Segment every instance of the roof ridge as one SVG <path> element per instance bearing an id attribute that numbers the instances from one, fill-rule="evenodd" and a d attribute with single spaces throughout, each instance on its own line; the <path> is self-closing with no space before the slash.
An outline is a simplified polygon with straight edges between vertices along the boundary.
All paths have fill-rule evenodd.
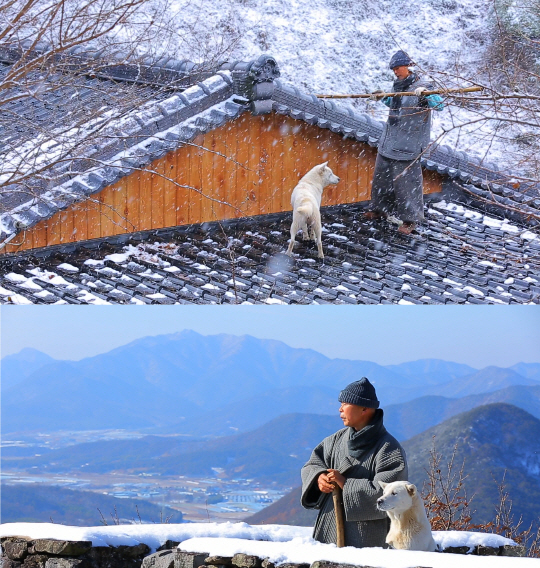
<path id="1" fill-rule="evenodd" d="M 281 75 L 276 61 L 272 56 L 264 54 L 248 61 L 234 60 L 210 60 L 199 64 L 187 59 L 180 60 L 167 56 L 145 56 L 134 59 L 133 54 L 114 51 L 107 53 L 107 48 L 86 49 L 80 45 L 55 54 L 50 43 L 40 42 L 34 45 L 30 39 L 19 43 L 0 43 L 0 63 L 13 64 L 25 57 L 32 59 L 46 55 L 47 51 L 51 51 L 53 60 L 59 64 L 65 65 L 68 71 L 96 76 L 100 78 L 118 81 L 172 88 L 186 88 L 221 71 L 229 70 L 233 75 L 249 77 L 252 84 L 271 80 Z"/>

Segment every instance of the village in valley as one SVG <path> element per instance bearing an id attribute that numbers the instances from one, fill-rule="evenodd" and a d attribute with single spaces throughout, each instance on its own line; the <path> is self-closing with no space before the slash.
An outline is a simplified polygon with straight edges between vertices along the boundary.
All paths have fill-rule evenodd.
<path id="1" fill-rule="evenodd" d="M 161 507 L 165 507 L 179 511 L 184 522 L 211 522 L 240 521 L 278 500 L 293 488 L 283 487 L 267 487 L 254 479 L 232 478 L 220 478 L 221 468 L 213 468 L 214 477 L 208 478 L 189 477 L 184 475 L 166 476 L 156 472 L 129 472 L 91 473 L 83 471 L 86 464 L 81 464 L 80 471 L 73 470 L 54 474 L 38 470 L 37 465 L 23 471 L 10 471 L 8 459 L 3 461 L 0 479 L 2 484 L 26 486 L 31 484 L 48 487 L 58 487 L 87 491 L 122 499 L 142 499 Z M 10 440 L 8 435 L 2 439 L 2 449 L 5 455 L 8 448 L 31 448 L 35 456 L 40 456 L 39 452 L 63 447 L 67 444 L 91 442 L 99 440 L 134 439 L 143 437 L 139 432 L 116 431 L 60 432 L 38 435 L 22 440 Z M 137 515 L 133 508 L 133 517 L 121 519 L 125 523 L 133 522 Z M 96 523 L 101 522 L 100 514 L 95 510 Z M 104 511 L 108 519 L 111 511 Z"/>

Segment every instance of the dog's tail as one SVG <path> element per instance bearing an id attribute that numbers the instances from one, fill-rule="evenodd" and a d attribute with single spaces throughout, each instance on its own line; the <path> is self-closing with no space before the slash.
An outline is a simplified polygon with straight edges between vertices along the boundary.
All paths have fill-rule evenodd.
<path id="1" fill-rule="evenodd" d="M 298 213 L 303 215 L 307 218 L 311 218 L 313 214 L 313 208 L 311 204 L 306 204 L 299 206 L 296 211 Z"/>

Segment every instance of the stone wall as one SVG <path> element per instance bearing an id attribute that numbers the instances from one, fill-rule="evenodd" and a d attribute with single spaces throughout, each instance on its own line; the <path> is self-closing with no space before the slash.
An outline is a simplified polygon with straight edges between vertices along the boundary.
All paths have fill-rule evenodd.
<path id="1" fill-rule="evenodd" d="M 185 552 L 176 548 L 159 551 L 146 557 L 143 561 L 141 568 L 276 568 L 274 564 L 267 559 L 245 554 L 236 554 L 232 557 L 216 556 L 210 556 L 206 553 Z M 471 554 L 482 556 L 525 556 L 525 548 L 520 546 L 506 546 L 496 547 L 477 546 Z M 340 564 L 324 561 L 318 561 L 311 564 L 281 564 L 279 568 L 370 568 L 366 567 Z M 447 548 L 442 553 L 467 554 L 468 547 Z"/>
<path id="2" fill-rule="evenodd" d="M 0 538 L 2 547 L 1 568 L 276 568 L 274 564 L 267 559 L 244 554 L 237 554 L 232 557 L 210 556 L 206 553 L 185 552 L 178 549 L 179 542 L 168 541 L 161 546 L 156 553 L 151 554 L 148 545 L 93 547 L 90 541 L 67 541 L 48 539 L 31 539 L 14 536 Z M 509 546 L 493 547 L 477 546 L 471 554 L 483 556 L 525 556 L 525 548 L 520 546 Z M 312 564 L 282 564 L 279 568 L 368 568 L 334 563 L 323 561 L 319 561 Z M 468 547 L 447 548 L 444 553 L 467 554 Z"/>
<path id="3" fill-rule="evenodd" d="M 67 541 L 48 539 L 32 539 L 14 536 L 1 538 L 2 551 L 1 568 L 140 568 L 143 560 L 150 552 L 150 548 L 144 544 L 139 544 L 135 546 L 99 547 L 93 547 L 90 541 Z"/>

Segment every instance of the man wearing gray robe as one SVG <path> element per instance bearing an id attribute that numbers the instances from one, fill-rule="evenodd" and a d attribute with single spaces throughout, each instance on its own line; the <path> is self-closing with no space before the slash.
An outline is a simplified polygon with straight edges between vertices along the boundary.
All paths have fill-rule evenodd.
<path id="1" fill-rule="evenodd" d="M 334 505 L 331 493 L 335 484 L 342 488 L 343 494 L 345 534 L 345 546 L 366 547 L 384 547 L 389 527 L 389 520 L 386 513 L 378 510 L 376 504 L 383 492 L 378 481 L 389 482 L 407 479 L 408 472 L 404 450 L 394 437 L 387 432 L 383 424 L 383 413 L 379 405 L 373 385 L 365 378 L 350 384 L 340 394 L 340 415 L 346 427 L 326 438 L 315 448 L 309 460 L 302 468 L 302 493 L 301 502 L 304 508 L 320 509 L 314 529 L 313 539 L 325 543 L 337 543 Z"/>
<path id="2" fill-rule="evenodd" d="M 388 119 L 384 126 L 378 146 L 378 151 L 372 185 L 371 202 L 371 210 L 365 214 L 367 219 L 383 218 L 390 214 L 395 215 L 403 222 L 398 231 L 407 235 L 414 231 L 417 223 L 423 221 L 423 176 L 419 158 L 430 143 L 431 117 L 431 110 L 440 110 L 444 108 L 443 100 L 438 94 L 423 96 L 422 92 L 433 89 L 433 85 L 410 70 L 409 66 L 414 63 L 404 51 L 398 51 L 392 57 L 389 65 L 396 76 L 393 87 L 393 92 L 411 92 L 410 96 L 390 97 L 382 98 L 382 102 L 390 108 Z M 380 100 L 379 90 L 372 94 L 373 99 Z"/>

